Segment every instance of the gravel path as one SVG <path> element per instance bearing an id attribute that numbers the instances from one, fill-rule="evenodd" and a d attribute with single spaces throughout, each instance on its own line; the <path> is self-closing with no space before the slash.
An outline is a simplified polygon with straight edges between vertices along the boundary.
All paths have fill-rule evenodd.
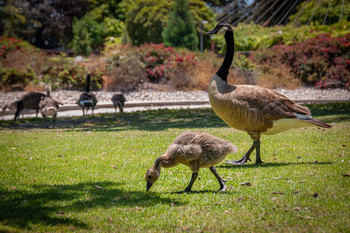
<path id="1" fill-rule="evenodd" d="M 199 100 L 208 100 L 208 95 L 206 91 L 140 91 L 134 92 L 125 93 L 125 95 L 127 102 L 168 101 Z M 294 90 L 276 89 L 276 91 L 294 100 L 296 99 L 301 100 L 317 99 L 321 100 L 334 99 L 350 99 L 350 91 L 343 89 L 326 89 L 304 88 L 300 88 Z M 77 100 L 81 92 L 79 91 L 72 91 L 62 90 L 52 92 L 51 94 L 53 98 L 65 104 L 74 104 Z M 21 98 L 26 92 L 7 92 L 3 93 L 0 93 L 0 106 L 4 106 L 5 104 L 10 103 Z M 99 91 L 95 93 L 99 103 L 110 103 L 112 95 L 116 93 L 114 92 Z"/>

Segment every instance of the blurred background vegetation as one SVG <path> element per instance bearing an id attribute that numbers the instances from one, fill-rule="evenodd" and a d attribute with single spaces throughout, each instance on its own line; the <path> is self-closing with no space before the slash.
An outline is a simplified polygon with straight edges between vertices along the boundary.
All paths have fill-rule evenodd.
<path id="1" fill-rule="evenodd" d="M 200 52 L 201 32 L 210 30 L 219 22 L 226 22 L 232 24 L 235 35 L 235 50 L 246 52 L 236 54 L 229 81 L 238 84 L 256 84 L 272 88 L 284 87 L 293 88 L 303 85 L 311 85 L 321 88 L 337 87 L 349 89 L 350 69 L 350 2 L 342 0 L 300 0 L 296 1 L 272 0 L 139 0 L 73 0 L 69 1 L 57 0 L 53 1 L 41 0 L 0 0 L 0 63 L 1 91 L 41 89 L 48 82 L 53 88 L 76 89 L 84 89 L 84 77 L 89 71 L 93 80 L 94 89 L 128 91 L 138 89 L 148 83 L 156 84 L 151 87 L 174 89 L 206 89 L 210 79 L 220 65 L 225 49 L 224 38 L 203 36 L 204 53 Z"/>

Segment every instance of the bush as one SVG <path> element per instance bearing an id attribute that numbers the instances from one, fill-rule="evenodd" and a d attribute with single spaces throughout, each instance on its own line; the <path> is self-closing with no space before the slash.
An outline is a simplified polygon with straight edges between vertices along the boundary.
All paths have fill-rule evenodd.
<path id="1" fill-rule="evenodd" d="M 294 76 L 290 71 L 289 66 L 282 64 L 277 65 L 279 66 L 261 65 L 257 71 L 257 84 L 260 86 L 273 89 L 279 88 L 283 88 L 292 89 L 299 87 L 301 85 L 301 81 Z"/>
<path id="2" fill-rule="evenodd" d="M 36 78 L 35 72 L 31 69 L 29 68 L 26 70 L 19 70 L 15 68 L 10 68 L 0 67 L 1 87 L 1 89 L 6 90 L 10 90 L 17 87 L 18 88 L 22 89 L 28 84 Z"/>
<path id="3" fill-rule="evenodd" d="M 24 88 L 29 82 L 33 81 L 37 83 L 40 82 L 38 78 L 41 72 L 41 68 L 44 62 L 44 54 L 38 49 L 23 40 L 12 38 L 0 37 L 0 59 L 1 79 L 0 88 L 3 89 L 10 90 L 13 88 Z"/>
<path id="4" fill-rule="evenodd" d="M 114 54 L 108 57 L 106 63 L 106 76 L 104 77 L 105 89 L 109 91 L 126 91 L 131 90 L 136 88 L 146 79 L 147 75 L 144 64 L 140 59 L 140 57 L 137 53 L 132 47 L 127 45 L 128 46 L 122 46 L 121 50 L 116 50 Z"/>
<path id="5" fill-rule="evenodd" d="M 141 60 L 145 65 L 148 79 L 153 82 L 158 82 L 162 79 L 169 79 L 169 74 L 171 66 L 171 62 L 175 54 L 174 50 L 170 47 L 167 47 L 163 44 L 156 44 L 150 43 L 152 44 L 144 44 L 139 47 L 139 51 Z"/>
<path id="6" fill-rule="evenodd" d="M 259 25 L 251 24 L 245 24 L 241 23 L 234 27 L 235 45 L 235 51 L 254 51 L 272 47 L 278 44 L 291 45 L 299 43 L 315 37 L 321 34 L 328 33 L 332 35 L 332 37 L 341 37 L 349 33 L 350 33 L 350 22 L 346 21 L 342 21 L 332 25 L 315 25 L 296 27 L 289 25 L 285 26 L 263 27 Z M 225 39 L 220 36 L 214 36 L 213 39 L 219 53 L 223 54 L 226 49 Z"/>
<path id="7" fill-rule="evenodd" d="M 279 45 L 275 46 L 271 49 L 268 49 L 254 54 L 254 60 L 261 64 L 269 64 L 273 66 L 277 61 L 279 61 L 289 66 L 291 70 L 303 83 L 314 84 L 318 87 L 344 87 L 349 88 L 350 76 L 350 33 L 346 35 L 338 38 L 333 38 L 328 34 L 323 34 L 304 42 L 289 46 Z"/>
<path id="8" fill-rule="evenodd" d="M 86 75 L 89 73 L 91 76 L 91 89 L 98 89 L 102 88 L 103 84 L 103 78 L 102 80 L 103 71 L 97 69 L 93 70 L 89 70 L 84 66 L 82 64 L 76 63 L 72 60 L 62 55 L 57 57 L 53 57 L 48 60 L 42 72 L 44 76 L 43 81 L 51 85 L 53 89 L 59 88 L 70 89 L 81 89 L 85 88 L 86 80 Z"/>

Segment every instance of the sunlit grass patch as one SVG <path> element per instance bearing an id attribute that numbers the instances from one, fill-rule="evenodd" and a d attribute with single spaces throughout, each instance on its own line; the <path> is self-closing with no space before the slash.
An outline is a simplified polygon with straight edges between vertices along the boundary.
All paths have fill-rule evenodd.
<path id="1" fill-rule="evenodd" d="M 262 136 L 261 153 L 264 165 L 254 165 L 255 155 L 251 156 L 253 162 L 240 166 L 221 164 L 217 165 L 217 171 L 227 182 L 228 190 L 224 193 L 214 193 L 219 188 L 216 179 L 208 169 L 201 170 L 190 194 L 178 194 L 172 193 L 184 189 L 190 180 L 191 172 L 186 166 L 181 165 L 163 170 L 160 178 L 150 191 L 146 193 L 145 173 L 157 157 L 163 153 L 176 136 L 188 129 L 207 132 L 232 142 L 240 149 L 237 154 L 229 155 L 227 159 L 232 160 L 240 158 L 252 144 L 248 134 L 230 129 L 209 109 L 187 110 L 165 110 L 116 115 L 106 114 L 84 118 L 58 119 L 58 129 L 42 129 L 40 119 L 21 120 L 18 124 L 3 125 L 0 134 L 0 231 L 21 232 L 25 231 L 40 232 L 70 231 L 145 232 L 175 232 L 180 231 L 201 232 L 300 232 L 346 232 L 350 230 L 349 218 L 350 188 L 350 127 L 348 110 L 338 106 L 330 110 L 321 106 L 311 107 L 315 117 L 333 125 L 332 129 L 302 128 L 271 136 Z M 242 185 L 248 181 L 252 186 Z M 31 127 L 21 126 L 24 122 Z"/>

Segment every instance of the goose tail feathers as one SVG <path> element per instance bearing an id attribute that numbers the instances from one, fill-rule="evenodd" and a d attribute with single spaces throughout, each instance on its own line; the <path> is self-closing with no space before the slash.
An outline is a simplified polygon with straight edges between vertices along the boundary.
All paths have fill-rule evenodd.
<path id="1" fill-rule="evenodd" d="M 311 119 L 303 119 L 301 120 L 315 125 L 316 125 L 320 127 L 327 128 L 331 128 L 332 126 L 328 124 L 313 118 L 309 118 Z"/>

